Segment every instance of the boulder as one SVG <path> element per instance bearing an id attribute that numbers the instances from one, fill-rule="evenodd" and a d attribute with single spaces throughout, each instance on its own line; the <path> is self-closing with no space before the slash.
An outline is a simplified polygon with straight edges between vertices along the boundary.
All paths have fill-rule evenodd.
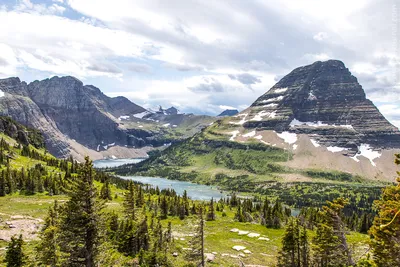
<path id="1" fill-rule="evenodd" d="M 236 245 L 231 248 L 237 251 L 240 251 L 246 249 L 246 247 L 238 245 Z"/>
<path id="2" fill-rule="evenodd" d="M 205 258 L 206 262 L 213 262 L 215 261 L 215 257 L 216 257 L 214 254 L 210 253 L 205 253 L 204 256 L 205 254 Z"/>

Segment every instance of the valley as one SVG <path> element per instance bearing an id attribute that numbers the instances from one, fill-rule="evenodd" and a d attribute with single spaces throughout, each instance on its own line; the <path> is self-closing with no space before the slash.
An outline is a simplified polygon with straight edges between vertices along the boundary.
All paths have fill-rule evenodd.
<path id="1" fill-rule="evenodd" d="M 0 164 L 1 168 L 0 183 L 0 256 L 6 257 L 10 245 L 21 233 L 27 262 L 72 266 L 71 261 L 80 261 L 86 252 L 81 250 L 76 256 L 72 244 L 85 240 L 86 231 L 93 231 L 98 235 L 91 240 L 96 246 L 96 261 L 103 266 L 195 266 L 204 254 L 208 266 L 284 266 L 289 237 L 298 244 L 297 253 L 306 253 L 310 267 L 332 251 L 338 251 L 338 255 L 331 258 L 331 262 L 369 261 L 371 236 L 380 234 L 377 215 L 390 224 L 390 214 L 377 209 L 381 196 L 397 190 L 395 183 L 397 165 L 392 163 L 400 150 L 400 131 L 388 122 L 366 97 L 361 86 L 340 61 L 330 60 L 298 68 L 286 76 L 245 110 L 215 117 L 180 113 L 176 108 L 146 110 L 123 98 L 109 98 L 93 86 L 86 86 L 72 77 L 54 78 L 26 85 L 18 80 L 0 80 L 0 89 L 6 93 L 0 100 L 0 105 L 24 97 L 24 101 L 33 101 L 41 114 L 29 113 L 28 125 L 40 125 L 38 129 L 29 128 L 7 117 L 0 117 Z M 38 96 L 54 90 L 71 98 L 83 94 L 77 103 L 62 103 Z M 86 148 L 78 153 L 70 144 L 75 144 Z M 3 110 L 6 114 L 15 108 L 14 104 Z M 93 166 L 89 157 L 81 158 L 85 153 L 95 159 Z M 57 158 L 51 152 L 60 157 L 63 152 L 69 157 Z M 324 248 L 326 242 L 336 248 Z M 362 114 L 371 118 L 367 124 Z M 20 109 L 10 117 L 22 114 Z M 96 223 L 85 221 L 88 216 Z M 346 261 L 340 255 L 349 255 Z M 329 242 L 320 238 L 332 238 Z"/>

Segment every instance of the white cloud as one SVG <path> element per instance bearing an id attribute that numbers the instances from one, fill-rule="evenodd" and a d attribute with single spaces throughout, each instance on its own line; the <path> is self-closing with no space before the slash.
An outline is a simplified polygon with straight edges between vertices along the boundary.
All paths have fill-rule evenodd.
<path id="1" fill-rule="evenodd" d="M 312 63 L 316 61 L 324 61 L 330 59 L 331 57 L 325 53 L 318 53 L 316 54 L 306 54 L 302 57 L 305 59 L 310 63 Z"/>
<path id="2" fill-rule="evenodd" d="M 66 10 L 65 7 L 63 7 L 57 4 L 53 4 L 49 6 L 45 4 L 35 4 L 33 3 L 29 0 L 19 0 L 14 8 L 15 11 L 22 12 L 27 12 L 41 14 L 47 14 L 45 15 L 52 14 L 61 14 Z"/>
<path id="3" fill-rule="evenodd" d="M 351 68 L 354 73 L 355 71 L 355 74 L 372 74 L 376 72 L 377 70 L 377 69 L 374 64 L 373 64 L 366 62 L 361 62 L 359 63 L 355 63 Z"/>
<path id="4" fill-rule="evenodd" d="M 31 0 L 18 1 L 14 6 L 0 7 L 0 60 L 0 75 L 17 75 L 34 70 L 36 76 L 46 78 L 49 74 L 72 75 L 82 79 L 88 79 L 103 90 L 115 90 L 109 94 L 125 93 L 135 100 L 147 103 L 168 105 L 172 102 L 182 103 L 182 109 L 194 107 L 209 112 L 219 111 L 219 106 L 228 105 L 243 109 L 264 93 L 281 77 L 296 67 L 331 58 L 341 59 L 359 80 L 372 100 L 391 104 L 400 97 L 396 70 L 400 69 L 399 58 L 394 49 L 392 13 L 393 9 L 391 1 L 365 0 L 348 1 L 284 0 L 231 1 L 129 0 L 55 0 L 44 3 Z M 73 14 L 75 20 L 64 17 Z"/>
<path id="5" fill-rule="evenodd" d="M 316 34 L 313 37 L 314 40 L 318 41 L 322 41 L 328 38 L 328 34 L 325 32 L 320 32 Z"/>
<path id="6" fill-rule="evenodd" d="M 235 107 L 224 105 L 219 105 L 219 108 L 222 110 L 228 110 L 226 109 L 232 110 L 237 109 Z"/>
<path id="7" fill-rule="evenodd" d="M 19 64 L 14 51 L 11 47 L 5 44 L 1 43 L 0 44 L 0 77 L 5 78 L 3 77 L 13 76 L 17 74 L 17 68 Z"/>
<path id="8" fill-rule="evenodd" d="M 119 78 L 121 76 L 114 73 L 105 73 L 97 71 L 91 71 L 89 67 L 94 63 L 107 57 L 115 57 L 117 56 L 134 58 L 143 56 L 142 47 L 149 41 L 145 38 L 121 31 L 92 26 L 82 22 L 74 21 L 59 17 L 46 15 L 40 15 L 32 13 L 0 12 L 0 42 L 4 42 L 14 50 L 17 56 L 27 67 L 43 71 L 50 71 L 57 74 L 64 75 L 74 75 L 81 78 L 92 76 L 104 75 Z M 10 28 L 8 25 L 14 25 Z"/>

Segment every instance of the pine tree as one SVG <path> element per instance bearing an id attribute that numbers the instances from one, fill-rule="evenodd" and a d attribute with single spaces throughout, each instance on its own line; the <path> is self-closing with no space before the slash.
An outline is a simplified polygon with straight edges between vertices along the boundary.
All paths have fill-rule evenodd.
<path id="1" fill-rule="evenodd" d="M 100 212 L 103 208 L 104 204 L 97 199 L 97 191 L 94 185 L 94 172 L 92 162 L 87 156 L 83 165 L 79 167 L 77 180 L 75 179 L 70 195 L 70 200 L 65 203 L 62 218 L 60 230 L 61 247 L 61 251 L 67 255 L 67 266 L 82 266 L 91 267 L 95 266 L 96 258 L 98 255 L 98 249 L 100 238 L 100 230 L 101 224 Z"/>
<path id="2" fill-rule="evenodd" d="M 0 196 L 5 196 L 6 194 L 6 183 L 5 174 L 4 169 L 0 175 Z"/>
<path id="3" fill-rule="evenodd" d="M 52 267 L 61 266 L 60 257 L 60 252 L 59 239 L 58 239 L 60 223 L 59 212 L 60 208 L 56 200 L 52 208 L 50 206 L 47 218 L 45 219 L 45 223 L 41 231 L 40 235 L 40 242 L 36 248 L 37 256 L 38 261 L 44 265 L 48 265 Z"/>
<path id="4" fill-rule="evenodd" d="M 169 220 L 167 230 L 165 234 L 165 239 L 167 243 L 171 243 L 173 241 L 172 236 L 172 224 Z"/>
<path id="5" fill-rule="evenodd" d="M 14 237 L 16 236 L 11 237 L 11 240 L 6 248 L 5 262 L 7 267 L 19 267 L 24 265 L 25 261 L 25 255 L 23 252 L 23 246 L 24 242 L 22 238 L 22 235 L 20 235 L 19 238 Z"/>
<path id="6" fill-rule="evenodd" d="M 286 227 L 284 236 L 282 240 L 282 248 L 279 253 L 278 260 L 278 267 L 309 267 L 309 248 L 307 232 L 305 228 L 300 226 L 298 218 L 291 218 Z"/>
<path id="7" fill-rule="evenodd" d="M 387 187 L 383 192 L 380 200 L 375 201 L 374 205 L 377 209 L 378 213 L 369 232 L 372 237 L 371 245 L 373 252 L 373 257 L 376 264 L 383 267 L 400 266 L 400 187 L 400 172 L 398 172 L 397 185 Z M 397 153 L 395 161 L 396 165 L 400 165 L 400 154 Z"/>
<path id="8" fill-rule="evenodd" d="M 168 205 L 165 195 L 161 198 L 160 208 L 161 210 L 160 218 L 162 219 L 166 219 L 168 215 Z"/>
<path id="9" fill-rule="evenodd" d="M 110 188 L 108 179 L 105 181 L 104 182 L 100 192 L 100 198 L 106 200 L 112 200 L 112 193 Z"/>
<path id="10" fill-rule="evenodd" d="M 300 257 L 301 266 L 304 267 L 306 267 L 311 266 L 310 261 L 310 246 L 308 238 L 308 235 L 306 227 L 303 226 L 300 231 L 299 245 Z"/>
<path id="11" fill-rule="evenodd" d="M 194 261 L 198 263 L 197 267 L 198 266 L 204 267 L 205 266 L 204 253 L 204 228 L 205 224 L 203 216 L 203 206 L 201 205 L 200 204 L 198 218 L 199 216 L 199 224 L 197 227 L 196 232 L 193 237 L 189 242 L 191 249 L 186 255 L 186 256 L 189 260 Z"/>
<path id="12" fill-rule="evenodd" d="M 135 205 L 136 207 L 135 190 L 134 182 L 130 181 L 128 187 L 128 191 L 125 195 L 123 204 L 124 208 L 124 212 L 128 218 L 129 218 L 132 220 L 136 220 Z"/>
<path id="13" fill-rule="evenodd" d="M 237 221 L 242 222 L 246 221 L 245 220 L 242 208 L 240 202 L 237 206 L 237 210 L 235 215 L 234 217 Z"/>
<path id="14" fill-rule="evenodd" d="M 154 231 L 154 238 L 153 251 L 156 253 L 162 250 L 164 246 L 164 236 L 160 219 L 158 219 L 157 224 Z"/>
<path id="15" fill-rule="evenodd" d="M 331 202 L 328 201 L 326 207 L 325 205 L 319 214 L 322 221 L 317 225 L 316 236 L 314 239 L 314 256 L 317 266 L 323 267 L 332 266 L 353 266 L 354 264 L 350 250 L 348 247 L 345 235 L 344 223 L 342 222 L 341 215 L 342 208 L 349 202 L 341 197 Z"/>
<path id="16" fill-rule="evenodd" d="M 212 198 L 209 204 L 209 206 L 207 216 L 207 221 L 212 221 L 216 219 L 215 214 L 214 206 L 214 202 L 213 198 Z"/>
<path id="17" fill-rule="evenodd" d="M 138 227 L 136 234 L 137 242 L 137 247 L 146 251 L 149 250 L 149 242 L 150 244 L 148 229 L 147 220 L 147 216 L 144 216 L 143 220 L 141 222 Z"/>

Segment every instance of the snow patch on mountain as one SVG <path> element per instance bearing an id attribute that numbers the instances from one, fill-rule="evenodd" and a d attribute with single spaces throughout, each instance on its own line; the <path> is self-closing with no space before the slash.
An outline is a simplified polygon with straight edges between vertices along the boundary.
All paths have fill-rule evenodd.
<path id="1" fill-rule="evenodd" d="M 266 103 L 277 102 L 281 101 L 284 97 L 285 96 L 279 96 L 277 97 L 268 99 L 260 101 L 260 103 Z"/>
<path id="2" fill-rule="evenodd" d="M 265 108 L 274 107 L 278 106 L 278 104 L 272 103 L 270 104 L 264 105 L 261 107 L 267 107 Z"/>
<path id="3" fill-rule="evenodd" d="M 316 140 L 310 139 L 311 143 L 315 146 L 313 147 L 320 147 L 320 145 Z"/>
<path id="4" fill-rule="evenodd" d="M 305 126 L 316 127 L 340 127 L 350 129 L 354 129 L 352 125 L 339 125 L 327 124 L 320 121 L 314 122 L 302 122 L 296 119 L 293 119 L 290 124 L 290 127 L 301 126 Z"/>
<path id="5" fill-rule="evenodd" d="M 229 140 L 231 141 L 235 141 L 233 140 L 239 135 L 240 131 L 238 130 L 236 130 L 229 133 L 232 135 Z"/>
<path id="6" fill-rule="evenodd" d="M 268 118 L 274 118 L 276 115 L 276 111 L 270 112 L 264 111 L 260 111 L 259 113 L 254 116 L 255 117 L 250 120 L 253 121 L 262 121 L 263 119 L 263 117 L 268 116 Z"/>
<path id="7" fill-rule="evenodd" d="M 296 142 L 297 140 L 297 135 L 294 133 L 292 133 L 285 131 L 281 133 L 277 133 L 278 137 L 279 137 L 284 140 L 285 143 L 292 144 Z"/>
<path id="8" fill-rule="evenodd" d="M 317 99 L 315 95 L 314 95 L 312 91 L 310 91 L 307 99 L 308 100 L 310 101 L 315 100 Z"/>
<path id="9" fill-rule="evenodd" d="M 243 137 L 254 137 L 256 135 L 256 131 L 251 131 L 253 132 L 250 132 L 246 134 L 243 135 Z"/>
<path id="10" fill-rule="evenodd" d="M 263 140 L 260 140 L 260 142 L 266 145 L 271 145 L 271 144 Z M 276 146 L 276 144 L 272 145 L 275 146 Z"/>
<path id="11" fill-rule="evenodd" d="M 286 87 L 284 88 L 278 88 L 274 89 L 274 93 L 282 93 L 287 91 L 289 89 Z"/>
<path id="12" fill-rule="evenodd" d="M 244 114 L 240 114 L 236 116 L 233 116 L 238 118 L 241 117 L 243 118 L 238 122 L 229 122 L 230 124 L 239 125 L 243 125 L 246 121 L 246 119 L 248 115 L 248 113 L 242 113 Z"/>
<path id="13" fill-rule="evenodd" d="M 329 151 L 333 153 L 340 152 L 346 150 L 348 150 L 348 148 L 339 147 L 335 146 L 328 146 L 330 147 L 326 147 L 328 151 Z"/>
<path id="14" fill-rule="evenodd" d="M 375 159 L 380 157 L 381 155 L 381 153 L 377 151 L 374 151 L 372 147 L 368 144 L 361 144 L 358 148 L 358 152 L 355 156 L 351 157 L 354 160 L 358 162 L 360 162 L 359 161 L 358 157 L 363 156 L 369 160 L 373 166 L 377 166 L 376 165 L 374 161 Z"/>
<path id="15" fill-rule="evenodd" d="M 131 117 L 128 115 L 124 115 L 126 116 L 121 116 L 117 119 L 121 121 L 122 120 L 127 120 Z"/>
<path id="16" fill-rule="evenodd" d="M 145 116 L 153 113 L 149 111 L 145 111 L 140 113 L 134 114 L 132 115 L 136 118 L 137 118 L 141 119 Z"/>

